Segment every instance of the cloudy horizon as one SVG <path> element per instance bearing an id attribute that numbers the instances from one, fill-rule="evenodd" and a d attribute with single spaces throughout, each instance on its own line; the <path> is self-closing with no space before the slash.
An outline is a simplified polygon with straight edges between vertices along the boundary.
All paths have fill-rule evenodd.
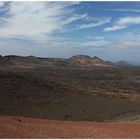
<path id="1" fill-rule="evenodd" d="M 32 55 L 42 57 L 69 57 L 73 55 L 82 54 L 88 55 L 92 57 L 96 55 L 106 60 L 115 61 L 122 60 L 126 60 L 132 63 L 136 64 L 140 64 L 139 60 L 140 58 L 139 51 L 140 53 L 140 2 L 78 2 L 75 1 L 71 2 L 0 2 L 0 55 L 21 55 L 25 56 Z"/>

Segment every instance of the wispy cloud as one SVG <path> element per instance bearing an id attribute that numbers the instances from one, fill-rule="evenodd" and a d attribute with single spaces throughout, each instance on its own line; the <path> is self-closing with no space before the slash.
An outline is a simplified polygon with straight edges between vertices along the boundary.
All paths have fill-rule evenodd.
<path id="1" fill-rule="evenodd" d="M 101 36 L 92 36 L 94 37 L 89 36 L 84 38 L 86 39 L 83 41 L 76 40 L 74 41 L 68 39 L 68 41 L 66 38 L 62 39 L 60 38 L 59 40 L 51 41 L 52 42 L 51 46 L 63 47 L 67 48 L 68 47 L 77 49 L 84 48 L 91 48 L 96 49 L 94 48 L 98 49 L 102 48 L 102 47 L 107 45 L 111 43 L 103 37 Z"/>
<path id="2" fill-rule="evenodd" d="M 3 3 L 0 3 L 0 7 L 3 8 L 8 8 L 8 10 L 4 13 L 9 16 L 6 16 L 0 17 L 0 37 L 4 38 L 16 38 L 32 40 L 36 40 L 40 41 L 41 40 L 45 40 L 47 41 L 54 32 L 58 31 L 63 32 L 71 30 L 76 30 L 92 28 L 98 26 L 100 26 L 106 23 L 110 22 L 110 18 L 97 18 L 97 19 L 92 17 L 92 20 L 89 20 L 88 14 L 84 13 L 85 14 L 79 14 L 75 12 L 75 11 L 71 6 L 79 4 L 79 2 L 9 2 L 8 6 L 3 6 L 5 5 L 4 1 Z M 66 29 L 65 27 L 74 22 L 75 22 L 75 24 L 70 29 Z M 74 21 L 79 21 L 77 20 L 82 20 L 82 23 L 78 23 L 78 24 Z"/>
<path id="3" fill-rule="evenodd" d="M 117 20 L 117 22 L 115 23 L 116 24 L 110 27 L 106 27 L 104 30 L 104 31 L 108 31 L 106 32 L 111 31 L 120 30 L 126 28 L 131 25 L 135 25 L 140 24 L 140 16 L 137 16 L 133 17 L 123 17 Z"/>
<path id="4" fill-rule="evenodd" d="M 126 33 L 120 37 L 120 40 L 119 38 L 118 43 L 116 43 L 117 48 L 121 48 L 119 49 L 123 48 L 121 49 L 133 50 L 135 48 L 136 49 L 140 48 L 139 43 L 140 45 L 140 39 L 139 41 L 140 36 L 140 32 L 133 32 L 135 33 L 131 32 L 128 32 Z"/>
<path id="5" fill-rule="evenodd" d="M 2 6 L 6 3 L 1 1 L 0 1 L 0 7 L 4 7 Z"/>
<path id="6" fill-rule="evenodd" d="M 112 11 L 125 12 L 131 12 L 136 13 L 140 13 L 140 10 L 138 9 L 110 9 L 108 10 Z"/>
<path id="7" fill-rule="evenodd" d="M 85 14 L 83 15 L 77 15 L 71 13 L 73 13 L 73 9 L 68 8 L 74 4 L 75 3 L 55 2 L 11 2 L 9 5 L 9 9 L 6 14 L 9 14 L 8 18 L 6 17 L 0 18 L 0 22 L 4 23 L 5 26 L 0 26 L 1 34 L 0 32 L 0 37 L 16 37 L 21 38 L 36 39 L 40 39 L 44 38 L 49 35 L 58 30 L 62 30 L 64 25 L 68 24 L 74 21 L 79 19 L 84 18 Z"/>
<path id="8" fill-rule="evenodd" d="M 90 23 L 84 24 L 82 24 L 76 27 L 76 29 L 82 29 L 93 28 L 99 26 L 100 26 L 107 23 L 111 21 L 111 19 L 109 18 L 104 18 L 100 19 L 97 19 L 97 20 Z"/>
<path id="9" fill-rule="evenodd" d="M 63 32 L 74 30 L 74 31 L 79 30 L 97 27 L 107 23 L 111 20 L 109 17 L 103 18 L 89 17 L 87 13 L 79 14 L 74 11 L 76 10 L 72 8 L 73 5 L 77 5 L 80 3 L 78 2 L 9 2 L 5 7 L 5 2 L 1 2 L 0 5 L 1 8 L 5 8 L 9 9 L 4 13 L 9 16 L 6 16 L 0 17 L 0 38 L 16 38 L 25 40 L 29 40 L 35 42 L 46 43 L 47 45 L 50 44 L 51 40 L 54 36 L 53 35 L 56 31 Z M 71 24 L 72 24 L 72 28 L 67 28 L 67 26 Z M 80 21 L 79 20 L 83 22 L 77 22 L 75 21 Z M 55 36 L 56 41 L 57 43 L 57 40 Z"/>
<path id="10" fill-rule="evenodd" d="M 140 16 L 136 16 L 134 17 L 126 17 L 120 18 L 117 22 L 117 24 L 122 25 L 130 25 L 128 24 L 133 25 L 140 24 Z"/>
<path id="11" fill-rule="evenodd" d="M 115 25 L 111 27 L 107 27 L 103 30 L 107 32 L 112 31 L 118 30 L 126 28 L 126 26 L 124 25 Z"/>
<path id="12" fill-rule="evenodd" d="M 100 36 L 88 36 L 85 38 L 95 40 L 101 40 L 105 38 L 101 36 Z"/>

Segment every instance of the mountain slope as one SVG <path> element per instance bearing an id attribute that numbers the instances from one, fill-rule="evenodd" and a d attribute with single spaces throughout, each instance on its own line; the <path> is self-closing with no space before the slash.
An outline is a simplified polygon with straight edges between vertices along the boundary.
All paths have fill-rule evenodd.
<path id="1" fill-rule="evenodd" d="M 114 66 L 110 64 L 105 62 L 105 61 L 96 56 L 92 58 L 86 55 L 87 56 L 83 55 L 75 55 L 77 56 L 73 56 L 68 60 L 71 61 L 73 64 L 78 65 L 82 67 L 92 67 L 96 66 L 107 67 Z"/>

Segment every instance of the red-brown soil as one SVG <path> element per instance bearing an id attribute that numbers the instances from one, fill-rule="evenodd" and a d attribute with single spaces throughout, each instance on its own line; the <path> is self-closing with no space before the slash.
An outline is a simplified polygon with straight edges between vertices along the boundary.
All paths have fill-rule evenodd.
<path id="1" fill-rule="evenodd" d="M 140 138 L 140 124 L 130 123 L 102 123 L 96 122 L 76 121 L 59 121 L 43 119 L 36 119 L 20 117 L 0 117 L 0 138 Z"/>

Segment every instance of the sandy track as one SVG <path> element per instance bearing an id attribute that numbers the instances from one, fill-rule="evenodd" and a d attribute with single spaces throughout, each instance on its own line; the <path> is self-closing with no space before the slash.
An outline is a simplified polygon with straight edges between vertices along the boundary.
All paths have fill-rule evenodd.
<path id="1" fill-rule="evenodd" d="M 75 121 L 58 121 L 42 119 L 36 119 L 20 117 L 0 117 L 0 138 L 140 138 L 140 122 L 139 124 L 125 123 L 99 123 L 95 122 Z"/>

